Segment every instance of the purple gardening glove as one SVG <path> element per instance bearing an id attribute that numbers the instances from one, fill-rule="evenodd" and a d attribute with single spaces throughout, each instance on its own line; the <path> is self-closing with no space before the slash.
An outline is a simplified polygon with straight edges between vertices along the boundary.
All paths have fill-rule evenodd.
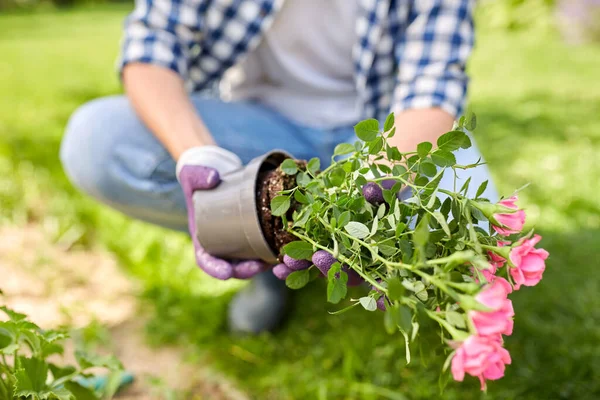
<path id="1" fill-rule="evenodd" d="M 192 197 L 194 192 L 198 190 L 209 190 L 218 186 L 221 180 L 219 173 L 226 174 L 242 167 L 241 160 L 233 153 L 215 146 L 204 146 L 189 149 L 182 154 L 177 163 L 177 176 L 184 193 L 188 215 L 188 227 L 193 243 L 197 264 L 205 272 L 212 277 L 223 280 L 232 278 L 247 279 L 267 269 L 268 265 L 259 260 L 249 260 L 230 262 L 210 255 L 202 248 L 197 238 L 195 217 Z"/>

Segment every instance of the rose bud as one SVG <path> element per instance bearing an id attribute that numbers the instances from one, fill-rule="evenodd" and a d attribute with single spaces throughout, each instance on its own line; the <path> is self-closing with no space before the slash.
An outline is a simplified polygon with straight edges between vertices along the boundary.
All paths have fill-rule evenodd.
<path id="1" fill-rule="evenodd" d="M 362 191 L 363 195 L 368 202 L 374 205 L 378 205 L 384 202 L 383 192 L 381 187 L 377 183 L 373 182 L 368 182 L 362 187 Z"/>

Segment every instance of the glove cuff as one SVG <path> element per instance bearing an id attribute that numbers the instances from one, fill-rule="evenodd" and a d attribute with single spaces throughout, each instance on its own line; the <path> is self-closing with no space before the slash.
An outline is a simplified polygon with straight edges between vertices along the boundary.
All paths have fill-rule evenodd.
<path id="1" fill-rule="evenodd" d="M 221 176 L 225 175 L 242 167 L 242 161 L 237 155 L 232 152 L 217 146 L 209 145 L 188 149 L 181 154 L 177 162 L 176 169 L 176 175 L 179 182 L 180 173 L 182 168 L 187 165 L 199 165 L 212 168 L 218 171 Z"/>

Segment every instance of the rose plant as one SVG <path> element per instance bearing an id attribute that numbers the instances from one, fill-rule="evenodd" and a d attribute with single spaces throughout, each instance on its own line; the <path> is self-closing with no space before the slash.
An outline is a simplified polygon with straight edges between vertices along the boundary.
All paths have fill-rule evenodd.
<path id="1" fill-rule="evenodd" d="M 351 299 L 351 305 L 341 311 L 360 305 L 367 311 L 384 310 L 387 330 L 399 330 L 405 338 L 408 362 L 410 358 L 409 342 L 416 340 L 421 318 L 429 318 L 439 324 L 442 338 L 448 346 L 448 357 L 444 370 L 449 367 L 455 380 L 462 381 L 465 373 L 479 378 L 483 390 L 486 380 L 500 379 L 511 359 L 503 344 L 503 336 L 512 334 L 514 310 L 508 294 L 524 286 L 534 286 L 541 279 L 548 252 L 535 248 L 541 237 L 532 233 L 522 233 L 526 213 L 517 206 L 517 193 L 495 204 L 483 197 L 488 181 L 480 185 L 474 197 L 468 197 L 469 179 L 457 188 L 457 177 L 463 171 L 480 166 L 480 162 L 469 165 L 458 165 L 453 152 L 472 146 L 467 132 L 475 128 L 475 115 L 461 118 L 451 131 L 441 136 L 435 145 L 426 142 L 419 144 L 415 152 L 402 153 L 387 142 L 395 133 L 393 113 L 387 118 L 382 130 L 376 120 L 367 120 L 355 125 L 358 141 L 354 144 L 340 144 L 335 149 L 331 164 L 321 172 L 318 158 L 303 164 L 288 159 L 279 167 L 288 175 L 295 176 L 295 186 L 282 191 L 271 202 L 271 213 L 283 219 L 283 226 L 296 239 L 281 248 L 282 262 L 273 269 L 292 288 L 301 288 L 320 275 L 327 277 L 327 300 L 335 304 L 346 298 L 348 285 L 364 282 L 372 289 L 361 299 Z M 455 187 L 450 190 L 440 187 L 440 179 L 447 173 L 454 174 Z"/>

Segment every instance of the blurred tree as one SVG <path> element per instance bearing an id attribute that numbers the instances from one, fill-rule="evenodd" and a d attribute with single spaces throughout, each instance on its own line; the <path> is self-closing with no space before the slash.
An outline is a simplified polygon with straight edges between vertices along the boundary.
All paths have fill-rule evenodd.
<path id="1" fill-rule="evenodd" d="M 555 7 L 556 0 L 483 0 L 479 2 L 477 11 L 480 15 L 479 21 L 484 21 L 485 24 L 497 29 L 514 30 L 522 30 L 537 31 L 541 33 L 546 33 L 552 31 L 554 27 L 553 15 L 553 11 Z"/>

